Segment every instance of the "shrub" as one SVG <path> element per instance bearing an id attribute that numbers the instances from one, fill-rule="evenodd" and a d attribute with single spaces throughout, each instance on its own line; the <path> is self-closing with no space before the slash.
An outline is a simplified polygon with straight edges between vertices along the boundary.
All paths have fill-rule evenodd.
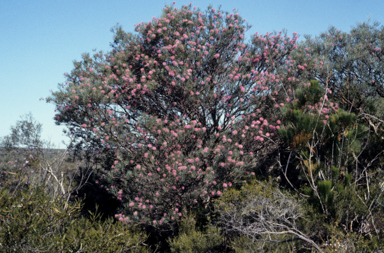
<path id="1" fill-rule="evenodd" d="M 100 221 L 97 214 L 91 215 L 91 219 L 80 218 L 81 203 L 68 204 L 60 199 L 53 199 L 45 194 L 43 187 L 37 187 L 32 189 L 28 188 L 22 191 L 21 190 L 13 194 L 4 189 L 0 192 L 0 247 L 7 252 L 101 252 L 146 252 L 146 248 L 143 244 L 147 236 L 144 233 L 136 232 L 134 227 L 129 227 L 121 223 L 116 223 L 112 220 Z"/>
<path id="2" fill-rule="evenodd" d="M 220 233 L 220 230 L 212 225 L 205 228 L 204 231 L 201 231 L 196 228 L 196 221 L 190 214 L 181 220 L 179 224 L 179 234 L 174 238 L 169 240 L 170 248 L 171 252 L 186 252 L 190 253 L 195 252 L 223 252 L 221 246 L 223 242 L 223 238 Z"/>
<path id="3" fill-rule="evenodd" d="M 67 81 L 48 100 L 56 104 L 57 113 L 55 121 L 68 126 L 70 133 L 76 140 L 77 148 L 90 150 L 94 155 L 111 154 L 95 172 L 101 187 L 108 188 L 113 195 L 122 202 L 121 219 L 133 223 L 143 223 L 167 229 L 190 210 L 195 210 L 207 205 L 223 191 L 223 184 L 241 185 L 244 179 L 253 173 L 258 161 L 276 149 L 274 138 L 280 123 L 280 109 L 288 100 L 290 87 L 300 85 L 307 82 L 296 78 L 297 67 L 290 56 L 296 46 L 297 34 L 291 38 L 281 33 L 267 34 L 263 36 L 254 35 L 250 43 L 245 43 L 244 33 L 247 29 L 245 22 L 237 13 L 229 13 L 210 7 L 204 12 L 187 5 L 179 9 L 172 6 L 166 6 L 161 17 L 136 26 L 137 35 L 124 32 L 120 27 L 116 28 L 112 52 L 105 54 L 97 53 L 92 57 L 84 53 L 82 62 L 75 62 L 73 71 L 66 75 Z"/>
<path id="4" fill-rule="evenodd" d="M 293 195 L 288 192 L 283 192 L 270 182 L 265 182 L 253 180 L 253 181 L 245 185 L 239 190 L 232 189 L 224 193 L 222 197 L 215 202 L 216 210 L 219 214 L 220 225 L 225 233 L 232 237 L 233 247 L 241 252 L 251 249 L 261 251 L 267 250 L 287 249 L 305 245 L 310 248 L 315 248 L 319 250 L 321 248 L 308 236 L 302 232 L 303 228 L 298 225 L 300 220 L 305 217 L 305 211 L 303 208 L 303 203 Z M 295 245 L 297 240 L 301 241 L 301 244 Z"/>

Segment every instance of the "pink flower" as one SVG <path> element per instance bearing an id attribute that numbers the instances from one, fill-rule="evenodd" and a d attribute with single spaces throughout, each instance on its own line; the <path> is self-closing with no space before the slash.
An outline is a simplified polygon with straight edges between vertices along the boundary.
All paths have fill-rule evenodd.
<path id="1" fill-rule="evenodd" d="M 215 54 L 214 57 L 217 58 L 221 55 L 219 54 Z"/>

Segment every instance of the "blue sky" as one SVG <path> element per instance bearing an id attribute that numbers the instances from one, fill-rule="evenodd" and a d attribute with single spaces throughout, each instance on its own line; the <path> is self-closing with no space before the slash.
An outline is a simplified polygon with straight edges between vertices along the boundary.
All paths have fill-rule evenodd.
<path id="1" fill-rule="evenodd" d="M 112 39 L 111 28 L 118 23 L 127 31 L 133 32 L 134 24 L 151 20 L 154 16 L 159 17 L 165 4 L 171 4 L 173 1 L 153 0 L 143 0 L 139 1 L 125 0 L 5 0 L 0 0 L 0 137 L 10 134 L 10 127 L 18 121 L 21 115 L 31 112 L 37 121 L 43 124 L 42 138 L 50 141 L 58 147 L 66 148 L 62 141 L 68 142 L 67 138 L 62 134 L 63 127 L 56 126 L 53 119 L 55 106 L 39 100 L 50 95 L 51 91 L 57 90 L 57 84 L 65 81 L 63 73 L 71 71 L 73 60 L 80 60 L 82 53 L 87 52 L 92 53 L 92 49 L 110 51 L 109 43 Z M 276 0 L 230 0 L 212 1 L 194 0 L 191 5 L 204 9 L 210 4 L 216 9 L 220 4 L 223 10 L 231 11 L 235 8 L 238 12 L 252 27 L 248 33 L 248 37 L 256 32 L 263 33 L 285 29 L 291 34 L 296 31 L 299 35 L 309 34 L 315 36 L 327 30 L 330 26 L 334 26 L 340 30 L 348 32 L 356 23 L 369 20 L 384 23 L 384 1 L 380 0 Z M 174 6 L 178 7 L 191 2 L 178 0 Z"/>

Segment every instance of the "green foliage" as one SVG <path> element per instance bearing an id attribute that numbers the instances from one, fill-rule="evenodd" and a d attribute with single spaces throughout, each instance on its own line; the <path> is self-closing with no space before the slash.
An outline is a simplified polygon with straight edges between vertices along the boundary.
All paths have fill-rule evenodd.
<path id="1" fill-rule="evenodd" d="M 334 166 L 332 166 L 332 174 L 333 178 L 339 177 L 338 176 L 340 172 L 340 169 Z"/>
<path id="2" fill-rule="evenodd" d="M 111 219 L 104 221 L 100 221 L 98 215 L 95 214 L 89 219 L 79 217 L 81 207 L 80 203 L 67 204 L 66 202 L 60 199 L 52 199 L 44 193 L 44 191 L 41 187 L 31 188 L 12 194 L 5 190 L 0 191 L 0 244 L 3 250 L 7 251 L 28 252 L 125 252 L 146 252 L 146 247 L 142 245 L 146 237 L 143 233 L 135 232 L 134 228 L 125 226 L 120 223 L 114 223 Z"/>
<path id="3" fill-rule="evenodd" d="M 319 139 L 319 135 L 324 129 L 323 119 L 325 121 L 329 114 L 336 110 L 331 106 L 329 109 L 329 102 L 324 101 L 324 89 L 320 86 L 318 81 L 312 80 L 308 86 L 296 90 L 297 98 L 294 103 L 288 104 L 282 109 L 286 123 L 286 127 L 280 128 L 279 133 L 290 146 L 292 148 L 298 150 L 304 150 L 309 141 L 315 141 Z M 324 103 L 328 108 L 322 108 Z"/>
<path id="4" fill-rule="evenodd" d="M 323 96 L 324 92 L 322 87 L 321 87 L 319 82 L 314 80 L 310 80 L 310 86 L 298 91 L 297 94 L 297 99 L 298 101 L 294 104 L 294 108 L 301 108 L 307 104 L 307 102 L 311 102 L 309 103 L 314 104 L 321 102 L 321 97 Z"/>
<path id="5" fill-rule="evenodd" d="M 16 152 L 10 152 L 4 156 L 0 157 L 0 190 L 5 189 L 9 191 L 13 191 L 25 184 L 29 182 L 28 178 L 30 174 L 30 170 L 24 167 L 23 166 L 23 156 L 22 156 Z"/>
<path id="6" fill-rule="evenodd" d="M 186 252 L 190 253 L 197 252 L 222 252 L 220 247 L 223 242 L 223 239 L 220 233 L 219 229 L 213 226 L 207 226 L 203 231 L 196 229 L 196 221 L 192 216 L 188 216 L 183 218 L 179 224 L 179 234 L 174 238 L 169 240 L 170 248 L 171 252 Z"/>
<path id="7" fill-rule="evenodd" d="M 327 180 L 323 180 L 318 182 L 318 189 L 320 196 L 321 197 L 323 202 L 327 203 L 327 205 L 331 205 L 333 201 L 333 192 L 331 192 L 332 182 Z"/>
<path id="8" fill-rule="evenodd" d="M 273 252 L 277 253 L 282 252 L 282 253 L 289 252 L 295 252 L 301 248 L 300 243 L 299 243 L 288 236 L 282 235 L 280 236 L 274 236 L 273 239 L 276 240 L 276 243 L 271 242 L 255 241 L 246 236 L 241 236 L 234 238 L 231 243 L 231 247 L 235 253 L 239 253 L 262 252 Z"/>
<path id="9" fill-rule="evenodd" d="M 240 189 L 232 188 L 224 192 L 220 199 L 215 200 L 215 206 L 221 210 L 225 211 L 228 210 L 233 209 L 234 204 L 239 203 L 246 204 L 247 201 L 254 198 L 258 196 L 265 198 L 273 197 L 276 192 L 277 188 L 272 181 L 265 182 L 256 180 L 252 180 L 252 181 L 248 183 L 243 185 Z"/>

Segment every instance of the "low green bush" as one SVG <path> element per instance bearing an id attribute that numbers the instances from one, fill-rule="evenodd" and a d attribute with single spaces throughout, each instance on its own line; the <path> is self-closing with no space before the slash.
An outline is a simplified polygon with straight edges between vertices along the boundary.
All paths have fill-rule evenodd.
<path id="1" fill-rule="evenodd" d="M 169 243 L 171 251 L 177 253 L 181 252 L 185 253 L 204 252 L 223 252 L 221 246 L 223 242 L 223 238 L 220 233 L 219 229 L 213 226 L 206 226 L 205 231 L 201 231 L 196 228 L 196 220 L 192 216 L 188 216 L 183 218 L 179 225 L 179 232 L 178 236 L 174 238 L 169 240 Z"/>
<path id="2" fill-rule="evenodd" d="M 138 231 L 133 227 L 129 227 L 120 222 L 114 222 L 113 218 L 101 221 L 99 215 L 93 213 L 88 219 L 79 216 L 81 209 L 81 204 L 77 202 L 68 204 L 62 199 L 53 199 L 45 194 L 41 187 L 24 187 L 25 188 L 13 194 L 6 189 L 0 190 L 0 248 L 5 252 L 147 252 L 147 248 L 143 243 L 147 237 L 144 233 Z"/>

